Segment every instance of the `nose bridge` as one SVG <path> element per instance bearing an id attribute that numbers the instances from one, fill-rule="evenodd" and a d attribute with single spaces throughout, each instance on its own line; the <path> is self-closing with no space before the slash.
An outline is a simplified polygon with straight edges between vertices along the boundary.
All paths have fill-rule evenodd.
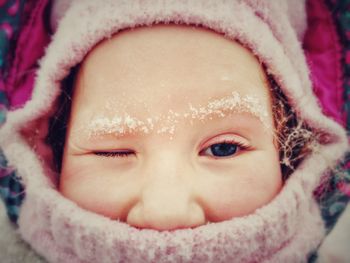
<path id="1" fill-rule="evenodd" d="M 155 221 L 168 219 L 169 220 L 173 219 L 185 221 L 191 201 L 191 187 L 190 178 L 183 173 L 191 173 L 191 171 L 186 170 L 187 165 L 182 163 L 174 153 L 169 152 L 168 154 L 164 153 L 161 158 L 158 158 L 156 162 L 152 162 L 153 164 L 145 175 L 145 179 L 141 197 L 143 206 L 143 211 L 146 217 L 146 220 Z"/>
<path id="2" fill-rule="evenodd" d="M 168 150 L 163 150 L 158 152 L 158 154 L 154 154 L 149 160 L 146 167 L 145 179 L 150 182 L 155 182 L 159 181 L 164 183 L 168 183 L 172 181 L 179 180 L 184 177 L 186 172 L 185 170 L 189 168 L 189 164 L 185 161 L 186 157 L 181 155 L 181 153 L 177 153 L 170 149 Z M 191 171 L 187 171 L 188 174 Z"/>
<path id="3" fill-rule="evenodd" d="M 174 153 L 169 152 L 168 154 L 164 153 L 162 157 L 158 158 L 156 162 L 152 161 L 146 166 L 144 171 L 142 188 L 140 192 L 138 203 L 130 210 L 128 217 L 128 223 L 143 228 L 150 228 L 160 230 L 168 230 L 180 228 L 191 227 L 202 224 L 205 220 L 203 212 L 200 206 L 196 202 L 193 190 L 191 176 L 192 171 L 190 165 L 184 164 L 182 158 L 176 157 Z"/>

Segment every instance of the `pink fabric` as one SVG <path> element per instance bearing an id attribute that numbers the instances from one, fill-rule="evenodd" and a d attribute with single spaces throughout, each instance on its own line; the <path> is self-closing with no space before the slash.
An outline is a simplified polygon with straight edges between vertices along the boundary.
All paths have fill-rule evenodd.
<path id="1" fill-rule="evenodd" d="M 50 39 L 45 26 L 48 22 L 45 21 L 44 11 L 48 4 L 48 0 L 29 1 L 26 7 L 25 14 L 30 14 L 28 20 L 23 22 L 23 28 L 20 32 L 17 43 L 14 60 L 8 77 L 5 84 L 5 88 L 8 94 L 10 106 L 11 110 L 22 106 L 31 96 L 34 83 L 35 74 L 38 67 L 37 63 L 39 58 L 44 54 L 44 49 L 47 45 Z"/>
<path id="2" fill-rule="evenodd" d="M 342 74 L 340 56 L 340 44 L 331 14 L 323 1 L 315 0 L 310 0 L 307 7 L 308 15 L 308 29 L 305 36 L 304 44 L 311 72 L 311 76 L 314 86 L 314 90 L 325 113 L 344 126 L 345 126 L 345 115 L 342 110 L 344 103 L 342 96 Z M 44 47 L 49 43 L 49 37 L 46 31 L 44 18 L 43 14 L 47 5 L 48 0 L 38 0 L 36 4 L 33 8 L 31 16 L 26 26 L 21 30 L 16 50 L 15 60 L 5 87 L 9 95 L 11 108 L 16 108 L 21 106 L 30 98 L 33 86 L 37 60 L 43 55 Z"/>
<path id="3" fill-rule="evenodd" d="M 314 90 L 326 115 L 330 116 L 339 123 L 345 126 L 345 115 L 342 110 L 344 103 L 342 96 L 342 74 L 340 56 L 340 45 L 335 26 L 330 13 L 323 1 L 315 0 L 310 0 L 307 7 L 308 15 L 308 29 L 305 35 L 304 46 L 308 59 L 311 72 L 311 76 L 314 86 Z M 11 108 L 17 108 L 24 104 L 31 96 L 34 80 L 37 60 L 43 55 L 45 46 L 49 43 L 49 37 L 46 31 L 45 24 L 50 21 L 44 21 L 43 14 L 49 0 L 38 0 L 36 4 L 33 8 L 31 16 L 26 26 L 21 30 L 16 50 L 15 60 L 11 70 L 5 87 L 9 95 L 9 99 Z"/>
<path id="4" fill-rule="evenodd" d="M 332 16 L 324 1 L 316 0 L 307 0 L 308 22 L 308 29 L 305 35 L 304 42 L 304 46 L 308 59 L 308 63 L 310 68 L 314 91 L 317 96 L 325 114 L 333 119 L 345 127 L 346 121 L 346 116 L 343 110 L 344 101 L 343 96 L 343 87 L 341 57 L 341 45 Z"/>

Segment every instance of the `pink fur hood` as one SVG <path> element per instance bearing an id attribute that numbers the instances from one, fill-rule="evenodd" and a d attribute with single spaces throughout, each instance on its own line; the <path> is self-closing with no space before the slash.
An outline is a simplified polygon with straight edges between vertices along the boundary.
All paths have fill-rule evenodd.
<path id="1" fill-rule="evenodd" d="M 9 163 L 16 168 L 25 186 L 26 197 L 21 207 L 18 223 L 21 236 L 41 255 L 50 262 L 241 262 L 307 262 L 308 258 L 318 247 L 324 238 L 326 230 L 314 192 L 320 184 L 322 176 L 342 158 L 348 147 L 345 131 L 335 122 L 323 114 L 313 93 L 308 68 L 301 45 L 306 25 L 305 1 L 240 0 L 234 1 L 219 0 L 215 1 L 185 0 L 179 1 L 157 0 L 108 0 L 102 1 L 86 0 L 56 1 L 52 17 L 52 25 L 56 32 L 41 61 L 32 97 L 23 107 L 8 113 L 7 120 L 0 130 L 0 145 Z M 268 73 L 272 74 L 299 114 L 312 128 L 320 130 L 330 138 L 309 156 L 289 178 L 278 196 L 270 203 L 247 216 L 201 226 L 196 228 L 171 231 L 139 230 L 122 222 L 114 221 L 83 209 L 61 196 L 56 187 L 56 175 L 47 167 L 45 159 L 49 155 L 44 147 L 45 123 L 35 147 L 22 135 L 29 122 L 48 117 L 60 92 L 60 83 L 97 43 L 123 29 L 170 22 L 203 26 L 224 35 L 230 39 L 237 39 L 252 51 L 267 67 Z"/>

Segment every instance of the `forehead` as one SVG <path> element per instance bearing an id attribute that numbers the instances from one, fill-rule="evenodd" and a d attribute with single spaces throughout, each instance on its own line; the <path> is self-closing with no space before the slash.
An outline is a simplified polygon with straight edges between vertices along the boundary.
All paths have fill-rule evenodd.
<path id="1" fill-rule="evenodd" d="M 186 26 L 164 25 L 147 27 L 124 31 L 97 45 L 86 57 L 78 74 L 74 95 L 73 110 L 84 108 L 82 112 L 97 111 L 104 109 L 109 112 L 127 111 L 135 116 L 142 112 L 166 112 L 170 110 L 180 111 L 190 103 L 194 105 L 200 105 L 207 104 L 209 100 L 218 99 L 228 95 L 235 91 L 242 95 L 253 95 L 258 98 L 269 108 L 270 101 L 268 87 L 263 69 L 257 59 L 246 49 L 236 42 L 229 40 L 214 32 L 205 29 Z"/>

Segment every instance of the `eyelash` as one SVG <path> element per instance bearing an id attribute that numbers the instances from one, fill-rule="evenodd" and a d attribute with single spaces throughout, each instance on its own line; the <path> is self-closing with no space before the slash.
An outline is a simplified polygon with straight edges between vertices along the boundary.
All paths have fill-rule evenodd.
<path id="1" fill-rule="evenodd" d="M 233 144 L 238 146 L 242 148 L 248 148 L 248 146 L 242 142 L 239 142 L 235 140 L 230 140 L 226 139 L 218 142 L 213 143 L 209 146 L 207 148 L 213 145 L 218 144 L 224 143 L 229 144 Z"/>
<path id="2" fill-rule="evenodd" d="M 114 151 L 116 152 L 103 151 L 93 152 L 95 155 L 104 157 L 109 158 L 126 158 L 130 157 L 135 154 L 135 152 L 130 150 L 126 151 Z M 203 155 L 204 152 L 214 145 L 219 144 L 230 144 L 234 145 L 238 147 L 238 151 L 247 150 L 249 150 L 250 147 L 244 143 L 233 140 L 224 140 L 213 143 L 199 152 L 199 155 Z M 213 157 L 217 159 L 221 159 L 225 157 L 218 157 L 214 155 L 210 157 Z M 235 153 L 232 155 L 228 156 L 228 158 L 237 154 Z"/>
<path id="3" fill-rule="evenodd" d="M 95 155 L 99 156 L 117 158 L 125 158 L 129 157 L 134 154 L 136 153 L 132 151 L 123 151 L 107 152 L 108 151 L 104 152 L 103 151 L 101 152 L 94 152 Z"/>

